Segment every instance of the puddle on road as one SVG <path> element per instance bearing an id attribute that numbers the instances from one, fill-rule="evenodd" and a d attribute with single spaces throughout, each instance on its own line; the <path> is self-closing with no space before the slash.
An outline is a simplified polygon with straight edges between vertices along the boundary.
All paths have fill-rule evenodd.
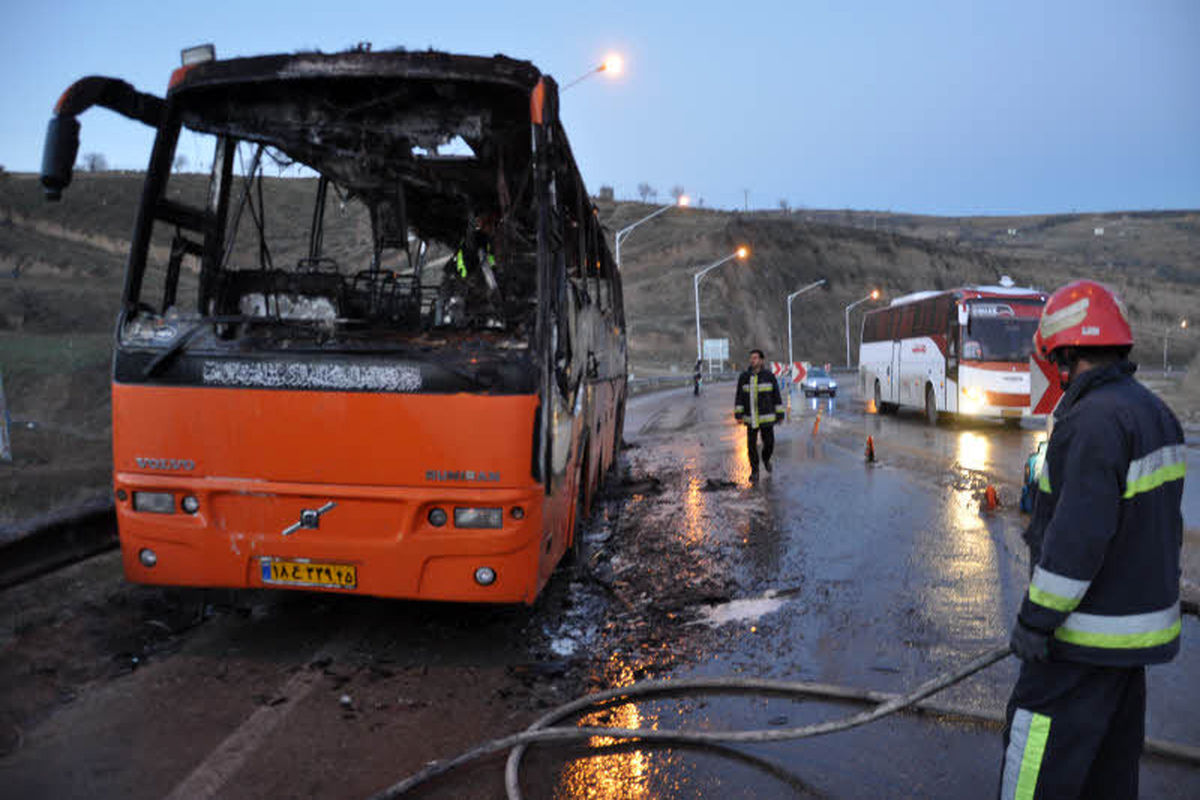
<path id="1" fill-rule="evenodd" d="M 715 627 L 735 622 L 756 622 L 766 615 L 779 610 L 784 604 L 784 600 L 775 596 L 775 592 L 769 592 L 762 597 L 733 600 L 725 603 L 703 608 L 699 611 L 700 619 L 697 621 Z"/>

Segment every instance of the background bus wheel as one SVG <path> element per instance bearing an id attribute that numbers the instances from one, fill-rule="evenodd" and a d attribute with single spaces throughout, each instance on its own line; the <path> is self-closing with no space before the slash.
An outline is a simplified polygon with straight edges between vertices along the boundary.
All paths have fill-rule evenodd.
<path id="1" fill-rule="evenodd" d="M 927 386 L 925 397 L 925 414 L 928 425 L 936 425 L 938 421 L 938 412 L 935 395 L 932 386 Z"/>
<path id="2" fill-rule="evenodd" d="M 882 415 L 892 413 L 896 408 L 895 404 L 882 401 L 882 396 L 880 382 L 876 380 L 874 386 L 874 398 L 877 413 Z"/>

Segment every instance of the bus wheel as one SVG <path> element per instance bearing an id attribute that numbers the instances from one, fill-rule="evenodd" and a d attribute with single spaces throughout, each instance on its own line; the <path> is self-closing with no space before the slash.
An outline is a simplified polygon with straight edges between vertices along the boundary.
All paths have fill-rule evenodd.
<path id="1" fill-rule="evenodd" d="M 894 404 L 882 401 L 882 395 L 880 383 L 877 379 L 874 384 L 874 397 L 876 412 L 881 415 L 890 413 L 896 409 Z"/>
<path id="2" fill-rule="evenodd" d="M 587 465 L 586 460 L 582 466 L 576 492 L 574 513 L 572 522 L 570 543 L 565 554 L 565 561 L 577 575 L 582 573 L 584 566 L 583 533 L 586 509 L 585 494 L 587 490 L 586 484 L 587 476 Z"/>
<path id="3" fill-rule="evenodd" d="M 932 426 L 937 424 L 939 415 L 937 407 L 935 395 L 932 386 L 927 385 L 925 396 L 925 414 L 927 423 Z"/>

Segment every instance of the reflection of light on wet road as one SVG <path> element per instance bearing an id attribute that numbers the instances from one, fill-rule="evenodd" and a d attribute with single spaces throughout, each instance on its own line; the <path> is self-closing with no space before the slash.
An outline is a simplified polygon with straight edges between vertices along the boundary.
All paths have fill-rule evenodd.
<path id="1" fill-rule="evenodd" d="M 684 496 L 684 508 L 685 524 L 684 537 L 687 544 L 692 545 L 700 543 L 707 536 L 704 523 L 705 515 L 705 497 L 701 490 L 701 478 L 697 470 L 696 464 L 693 459 L 686 465 L 687 484 Z"/>
<path id="2" fill-rule="evenodd" d="M 650 796 L 648 781 L 651 771 L 650 754 L 637 750 L 576 759 L 565 766 L 555 793 L 556 798 L 582 800 L 620 798 L 630 800 L 639 800 Z M 646 722 L 635 704 L 623 704 L 584 716 L 580 720 L 580 726 L 603 726 L 633 728 L 646 726 L 657 730 L 658 724 L 656 718 Z M 607 667 L 612 671 L 611 685 L 615 687 L 628 686 L 635 682 L 632 667 L 613 654 Z M 596 737 L 589 741 L 592 747 L 614 744 L 620 740 L 604 737 Z"/>
<path id="3" fill-rule="evenodd" d="M 746 440 L 747 436 L 745 424 L 735 423 L 725 428 L 725 432 L 721 439 L 730 444 L 730 448 L 733 454 L 733 461 L 730 479 L 749 482 L 750 467 Z"/>
<path id="4" fill-rule="evenodd" d="M 939 516 L 945 528 L 930 540 L 931 553 L 928 559 L 932 579 L 925 595 L 926 612 L 934 623 L 953 637 L 984 640 L 993 634 L 988 615 L 980 611 L 1000 603 L 999 567 L 995 544 L 981 515 L 977 481 L 968 481 L 966 485 L 945 486 L 945 513 Z M 975 432 L 962 432 L 957 437 L 955 454 L 958 465 L 963 469 L 982 470 L 986 467 L 990 451 L 990 438 Z"/>
<path id="5" fill-rule="evenodd" d="M 956 456 L 958 464 L 967 469 L 979 471 L 985 470 L 990 452 L 990 439 L 982 434 L 968 431 L 960 433 L 957 440 Z"/>

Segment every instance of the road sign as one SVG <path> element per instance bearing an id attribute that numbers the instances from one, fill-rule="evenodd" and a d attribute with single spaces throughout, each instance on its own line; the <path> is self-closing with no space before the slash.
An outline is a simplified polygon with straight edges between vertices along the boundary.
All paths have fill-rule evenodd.
<path id="1" fill-rule="evenodd" d="M 1030 356 L 1030 404 L 1031 414 L 1042 415 L 1051 413 L 1057 405 L 1063 394 L 1061 386 L 1058 368 L 1049 362 L 1041 358 L 1039 354 L 1035 352 Z"/>
<path id="2" fill-rule="evenodd" d="M 787 362 L 780 362 L 774 361 L 770 363 L 772 373 L 777 377 L 781 377 L 788 373 L 788 366 Z"/>
<path id="3" fill-rule="evenodd" d="M 702 345 L 703 359 L 724 361 L 729 359 L 729 341 L 726 337 L 722 339 L 704 339 Z"/>
<path id="4" fill-rule="evenodd" d="M 800 383 L 806 376 L 810 362 L 794 362 L 792 374 L 792 383 Z"/>

